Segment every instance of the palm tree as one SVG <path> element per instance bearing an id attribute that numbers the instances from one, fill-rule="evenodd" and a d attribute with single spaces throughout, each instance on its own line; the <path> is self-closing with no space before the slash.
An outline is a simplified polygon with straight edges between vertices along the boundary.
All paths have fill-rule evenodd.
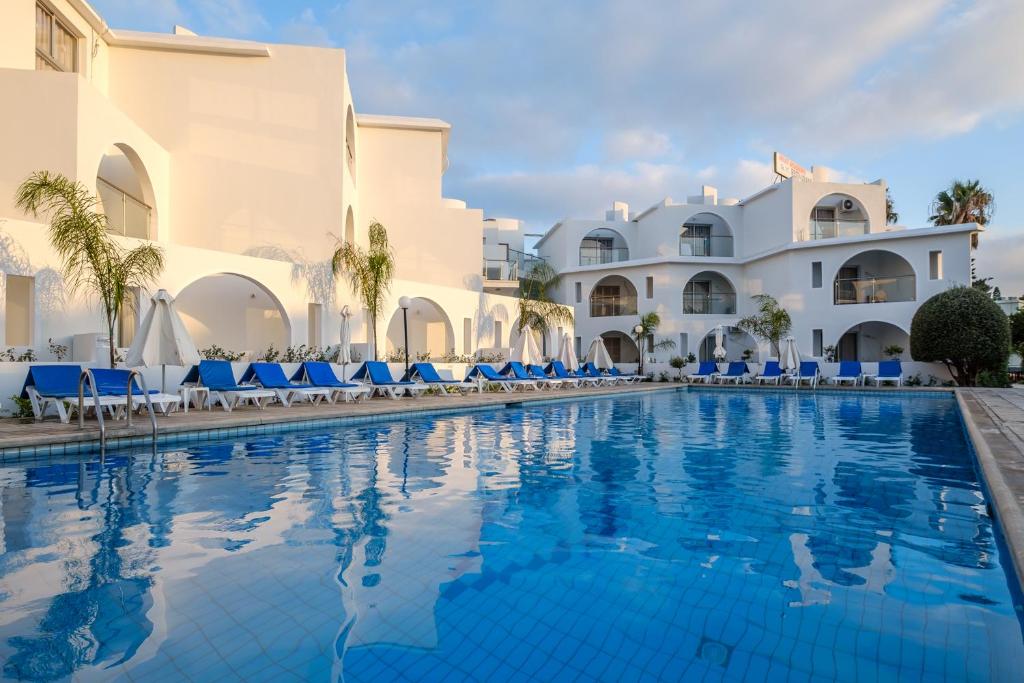
<path id="1" fill-rule="evenodd" d="M 890 225 L 895 224 L 899 221 L 899 213 L 896 211 L 894 201 L 888 189 L 886 189 L 885 202 L 886 200 L 886 223 Z"/>
<path id="2" fill-rule="evenodd" d="M 573 322 L 573 314 L 571 308 L 555 302 L 551 294 L 557 287 L 561 277 L 546 261 L 536 261 L 520 282 L 518 306 L 518 328 L 520 332 L 527 325 L 545 335 L 553 325 L 561 324 L 566 325 Z"/>
<path id="3" fill-rule="evenodd" d="M 380 223 L 375 221 L 368 227 L 369 249 L 365 250 L 355 244 L 346 242 L 339 244 L 332 257 L 332 271 L 334 275 L 345 274 L 354 294 L 360 298 L 369 316 L 372 337 L 373 359 L 377 361 L 377 320 L 383 309 L 395 271 L 394 255 L 389 243 L 386 228 Z"/>
<path id="4" fill-rule="evenodd" d="M 122 312 L 134 304 L 133 298 L 125 296 L 134 288 L 143 288 L 153 283 L 164 268 L 164 255 L 161 249 L 149 243 L 130 249 L 123 248 L 107 231 L 107 217 L 96 209 L 100 202 L 83 184 L 56 173 L 37 171 L 30 175 L 19 187 L 16 194 L 16 206 L 34 217 L 43 215 L 49 220 L 49 238 L 62 263 L 62 272 L 70 292 L 84 290 L 98 297 L 106 320 L 109 339 L 110 367 L 115 365 L 114 329 Z"/>
<path id="5" fill-rule="evenodd" d="M 779 356 L 781 339 L 791 330 L 792 322 L 789 313 L 781 307 L 775 298 L 767 294 L 758 294 L 751 298 L 758 303 L 758 313 L 741 319 L 738 323 L 739 327 L 745 330 L 757 338 L 769 342 L 777 358 Z"/>
<path id="6" fill-rule="evenodd" d="M 644 347 L 644 343 L 648 338 L 652 338 L 661 322 L 660 316 L 656 312 L 652 312 L 642 315 L 637 326 L 632 330 L 633 336 L 638 348 L 639 354 L 638 374 L 643 374 Z M 675 348 L 675 342 L 669 339 L 664 339 L 651 345 L 651 350 L 657 350 Z M 642 328 L 637 332 L 636 327 Z"/>
<path id="7" fill-rule="evenodd" d="M 991 192 L 982 187 L 977 179 L 964 181 L 954 180 L 949 188 L 937 194 L 931 208 L 932 214 L 929 219 L 934 225 L 955 225 L 973 222 L 984 226 L 990 222 L 995 209 L 994 198 Z"/>

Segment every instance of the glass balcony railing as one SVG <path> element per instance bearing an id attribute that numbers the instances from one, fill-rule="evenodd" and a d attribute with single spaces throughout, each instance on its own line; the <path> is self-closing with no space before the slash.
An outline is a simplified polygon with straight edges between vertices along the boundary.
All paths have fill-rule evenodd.
<path id="1" fill-rule="evenodd" d="M 804 240 L 814 240 L 863 235 L 869 231 L 869 225 L 867 220 L 860 219 L 852 220 L 842 219 L 826 220 L 812 219 L 809 221 L 808 232 L 804 235 Z"/>
<path id="2" fill-rule="evenodd" d="M 732 257 L 734 253 L 732 236 L 692 236 L 681 235 L 679 242 L 679 256 L 712 257 Z"/>
<path id="3" fill-rule="evenodd" d="M 703 294 L 684 292 L 683 297 L 683 313 L 697 315 L 717 314 L 722 315 L 731 315 L 736 313 L 736 294 Z"/>
<path id="4" fill-rule="evenodd" d="M 497 281 L 516 281 L 527 276 L 536 264 L 545 262 L 544 258 L 506 247 L 504 258 L 484 258 L 482 274 L 486 280 Z"/>
<path id="5" fill-rule="evenodd" d="M 916 277 L 912 275 L 898 275 L 886 277 L 836 278 L 834 285 L 834 301 L 835 305 L 915 301 L 916 296 Z"/>
<path id="6" fill-rule="evenodd" d="M 148 205 L 128 194 L 116 186 L 102 178 L 97 178 L 97 188 L 104 213 L 107 219 L 107 228 L 110 232 L 125 236 L 146 239 L 150 239 L 150 225 L 152 210 Z"/>
<path id="7" fill-rule="evenodd" d="M 630 315 L 637 315 L 637 301 L 635 297 L 613 296 L 592 296 L 590 300 L 590 313 L 591 317 L 604 317 Z"/>
<path id="8" fill-rule="evenodd" d="M 625 261 L 629 259 L 629 252 L 628 248 L 610 248 L 588 247 L 580 247 L 579 262 L 580 266 L 597 265 Z"/>

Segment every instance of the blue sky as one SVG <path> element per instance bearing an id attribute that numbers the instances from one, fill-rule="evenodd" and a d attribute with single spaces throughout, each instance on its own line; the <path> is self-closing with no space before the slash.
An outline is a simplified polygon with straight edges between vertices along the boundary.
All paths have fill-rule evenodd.
<path id="1" fill-rule="evenodd" d="M 704 183 L 718 186 L 721 196 L 744 196 L 771 182 L 770 153 L 777 148 L 806 166 L 825 165 L 854 180 L 888 179 L 903 225 L 924 226 L 932 197 L 954 178 L 979 178 L 996 196 L 997 212 L 978 253 L 979 274 L 995 276 L 1005 294 L 1024 294 L 1024 197 L 1020 153 L 1024 148 L 1024 1 L 1000 0 L 976 3 L 952 0 L 750 3 L 745 0 L 704 3 L 571 0 L 555 3 L 528 0 L 480 2 L 205 0 L 92 0 L 111 27 L 166 32 L 177 22 L 201 34 L 346 48 L 355 103 L 360 112 L 441 117 L 454 124 L 444 191 L 492 215 L 524 218 L 532 230 L 542 231 L 563 216 L 599 216 L 616 199 L 642 209 L 668 195 L 680 200 Z"/>

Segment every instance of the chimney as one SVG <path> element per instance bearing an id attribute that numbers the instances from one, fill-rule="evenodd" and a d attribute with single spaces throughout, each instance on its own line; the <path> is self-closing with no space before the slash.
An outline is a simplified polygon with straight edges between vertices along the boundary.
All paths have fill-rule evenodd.
<path id="1" fill-rule="evenodd" d="M 614 201 L 611 210 L 606 212 L 606 220 L 611 221 L 627 222 L 629 218 L 629 207 L 628 203 L 620 201 Z"/>
<path id="2" fill-rule="evenodd" d="M 713 205 L 717 205 L 718 201 L 718 192 L 716 187 L 705 185 L 701 185 L 701 195 L 691 196 L 687 196 L 687 203 L 690 204 Z"/>

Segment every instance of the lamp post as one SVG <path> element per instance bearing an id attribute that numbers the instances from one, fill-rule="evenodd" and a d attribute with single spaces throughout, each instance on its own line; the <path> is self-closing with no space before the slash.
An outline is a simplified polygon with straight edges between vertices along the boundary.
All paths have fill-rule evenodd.
<path id="1" fill-rule="evenodd" d="M 643 374 L 643 365 L 644 351 L 642 341 L 642 335 L 644 328 L 642 324 L 637 324 L 633 329 L 637 340 L 639 363 L 638 372 L 639 376 Z"/>
<path id="2" fill-rule="evenodd" d="M 411 304 L 411 300 L 406 295 L 399 298 L 399 305 L 403 313 L 403 326 L 404 346 L 405 368 L 406 376 L 408 376 L 409 370 L 409 348 L 408 335 L 407 312 Z"/>

